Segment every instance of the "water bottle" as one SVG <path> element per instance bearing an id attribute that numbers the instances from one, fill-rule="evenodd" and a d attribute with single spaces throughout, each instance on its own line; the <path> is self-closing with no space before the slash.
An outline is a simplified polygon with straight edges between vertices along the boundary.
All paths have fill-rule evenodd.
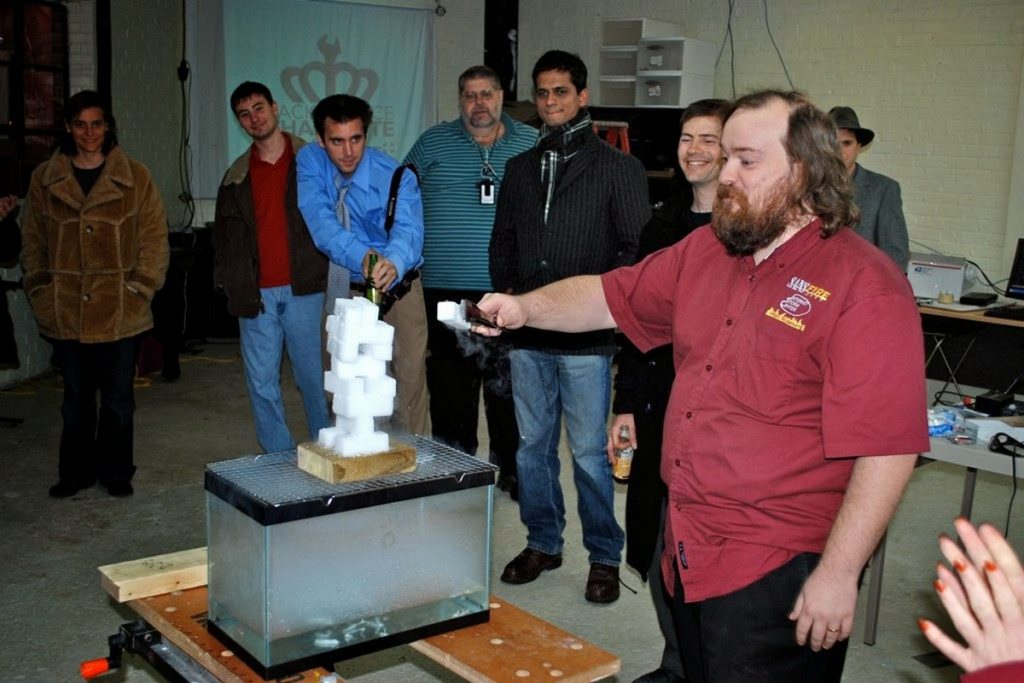
<path id="1" fill-rule="evenodd" d="M 616 454 L 618 459 L 613 469 L 613 476 L 615 480 L 621 483 L 627 483 L 629 478 L 634 451 L 630 443 L 630 430 L 628 425 L 623 424 L 619 426 L 618 435 L 618 441 L 620 445 L 625 444 L 625 447 L 616 449 Z"/>

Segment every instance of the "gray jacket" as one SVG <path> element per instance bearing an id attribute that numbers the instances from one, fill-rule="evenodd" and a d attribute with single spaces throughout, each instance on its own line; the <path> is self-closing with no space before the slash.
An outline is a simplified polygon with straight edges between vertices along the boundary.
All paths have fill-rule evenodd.
<path id="1" fill-rule="evenodd" d="M 857 164 L 855 170 L 853 179 L 855 202 L 861 213 L 860 223 L 855 226 L 855 231 L 881 249 L 894 260 L 900 269 L 905 270 L 909 259 L 909 240 L 902 205 L 900 185 L 894 180 L 886 176 L 867 170 Z"/>

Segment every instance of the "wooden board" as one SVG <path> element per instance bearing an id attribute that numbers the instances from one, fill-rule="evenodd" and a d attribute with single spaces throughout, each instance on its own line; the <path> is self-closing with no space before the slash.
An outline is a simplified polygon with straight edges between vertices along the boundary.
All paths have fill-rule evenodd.
<path id="1" fill-rule="evenodd" d="M 171 642 L 222 681 L 229 683 L 262 683 L 266 681 L 206 630 L 208 594 L 205 586 L 158 595 L 132 601 L 127 604 Z M 277 679 L 278 683 L 318 683 L 321 677 L 331 672 L 321 667 Z"/>
<path id="2" fill-rule="evenodd" d="M 472 683 L 521 683 L 525 680 L 549 680 L 564 683 L 580 683 L 599 680 L 620 672 L 621 663 L 617 657 L 502 600 L 491 596 L 490 622 L 445 633 L 412 643 L 412 647 Z M 163 635 L 221 680 L 230 683 L 261 683 L 265 681 L 206 630 L 208 593 L 205 586 L 131 601 L 127 604 Z M 279 679 L 281 683 L 316 683 L 327 671 L 321 668 Z"/>
<path id="3" fill-rule="evenodd" d="M 387 475 L 414 471 L 416 467 L 416 452 L 413 446 L 401 442 L 393 441 L 389 450 L 366 455 L 350 456 L 340 456 L 333 450 L 315 442 L 308 442 L 300 444 L 297 449 L 297 457 L 298 467 L 310 474 L 330 483 L 351 482 Z"/>
<path id="4" fill-rule="evenodd" d="M 100 566 L 101 585 L 116 601 L 121 602 L 206 585 L 207 581 L 207 551 L 205 547 L 188 550 L 125 562 Z"/>
<path id="5" fill-rule="evenodd" d="M 619 673 L 621 661 L 610 653 L 498 598 L 491 596 L 490 622 L 434 636 L 411 644 L 413 648 L 473 683 L 521 683 L 526 680 L 538 680 L 580 683 L 598 680 Z"/>

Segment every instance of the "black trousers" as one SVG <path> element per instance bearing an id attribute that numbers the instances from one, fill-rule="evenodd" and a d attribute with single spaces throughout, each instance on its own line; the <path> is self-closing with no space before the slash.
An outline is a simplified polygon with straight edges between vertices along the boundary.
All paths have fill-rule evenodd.
<path id="1" fill-rule="evenodd" d="M 747 683 L 751 681 L 770 681 L 782 683 L 840 683 L 849 640 L 838 643 L 830 649 L 813 652 L 809 646 L 797 646 L 795 639 L 795 624 L 787 617 L 803 584 L 820 559 L 818 554 L 805 553 L 746 587 L 727 595 L 694 603 L 683 603 L 684 590 L 676 570 L 673 613 L 688 683 Z"/>
<path id="2" fill-rule="evenodd" d="M 133 463 L 133 415 L 135 407 L 133 382 L 137 344 L 137 337 L 112 342 L 87 344 L 71 340 L 53 340 L 57 363 L 63 374 L 64 394 L 62 406 L 63 428 L 59 450 L 59 478 L 61 482 L 88 484 L 98 479 L 103 485 L 130 481 L 136 469 Z M 97 391 L 100 398 L 99 411 L 96 405 Z"/>
<path id="3" fill-rule="evenodd" d="M 512 396 L 509 359 L 509 345 L 501 338 L 486 338 L 467 332 L 456 333 L 437 320 L 437 302 L 442 301 L 478 300 L 485 292 L 429 288 L 424 290 L 428 329 L 427 381 L 430 397 L 430 412 L 433 438 L 475 456 L 478 446 L 477 431 L 480 393 L 482 385 L 490 447 L 489 461 L 500 468 L 502 477 L 516 476 L 516 454 L 519 438 Z"/>

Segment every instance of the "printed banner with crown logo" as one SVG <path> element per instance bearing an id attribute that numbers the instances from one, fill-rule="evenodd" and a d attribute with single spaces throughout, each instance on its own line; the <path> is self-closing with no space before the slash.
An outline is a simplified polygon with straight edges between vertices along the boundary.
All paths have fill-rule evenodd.
<path id="1" fill-rule="evenodd" d="M 316 137 L 311 115 L 318 100 L 333 94 L 351 94 L 369 101 L 375 112 L 367 142 L 401 160 L 433 118 L 433 52 L 432 13 L 422 10 L 373 6 L 311 0 L 223 0 L 225 79 L 227 91 L 246 79 L 263 82 L 271 89 L 279 108 L 278 118 L 281 129 L 313 142 Z M 245 151 L 250 141 L 237 125 L 232 112 L 225 111 L 228 118 L 228 159 L 233 159 Z"/>

